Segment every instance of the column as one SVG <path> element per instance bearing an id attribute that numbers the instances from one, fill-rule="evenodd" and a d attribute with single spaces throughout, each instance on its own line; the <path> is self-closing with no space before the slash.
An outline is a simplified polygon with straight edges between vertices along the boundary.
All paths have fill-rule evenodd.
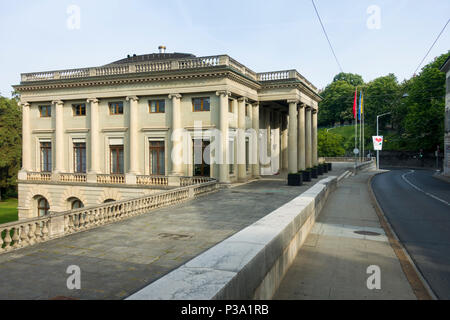
<path id="1" fill-rule="evenodd" d="M 255 162 L 252 166 L 252 172 L 254 177 L 260 177 L 260 173 L 259 152 L 259 104 L 258 102 L 252 105 L 252 127 L 254 131 L 254 137 L 253 135 L 254 140 L 252 145 L 253 159 Z"/>
<path id="2" fill-rule="evenodd" d="M 238 180 L 242 181 L 246 180 L 247 175 L 246 170 L 246 164 L 245 141 L 245 111 L 247 99 L 246 97 L 238 98 L 238 119 L 237 142 L 237 148 L 238 170 Z"/>
<path id="3" fill-rule="evenodd" d="M 281 129 L 280 122 L 280 114 L 278 110 L 274 111 L 273 121 L 274 129 L 274 139 L 272 147 L 274 155 L 271 157 L 272 165 L 271 163 L 272 171 L 274 174 L 280 171 L 280 156 L 281 152 L 280 143 L 280 133 Z"/>
<path id="4" fill-rule="evenodd" d="M 216 159 L 216 161 L 219 161 L 219 182 L 224 183 L 229 183 L 229 166 L 234 164 L 229 163 L 228 155 L 229 139 L 229 121 L 228 98 L 231 92 L 225 91 L 217 91 L 216 94 L 219 98 L 219 124 L 220 134 L 219 153 L 222 157 L 220 159 Z"/>
<path id="5" fill-rule="evenodd" d="M 55 156 L 55 164 L 53 170 L 56 173 L 64 172 L 64 156 L 65 152 L 64 148 L 63 115 L 63 108 L 64 102 L 59 100 L 51 103 L 55 105 L 55 148 L 52 147 L 52 152 Z"/>
<path id="6" fill-rule="evenodd" d="M 181 94 L 169 94 L 169 97 L 172 101 L 172 151 L 170 154 L 171 158 L 172 168 L 171 175 L 183 175 L 182 158 L 182 152 L 181 115 Z M 174 131 L 176 133 L 174 136 Z"/>
<path id="7" fill-rule="evenodd" d="M 139 114 L 138 105 L 139 98 L 135 96 L 129 96 L 125 98 L 129 103 L 130 106 L 129 111 L 129 135 L 130 141 L 130 162 L 129 169 L 128 173 L 135 175 L 139 173 L 139 166 L 138 162 L 139 158 L 138 141 L 138 112 Z"/>
<path id="8" fill-rule="evenodd" d="M 100 158 L 99 131 L 99 100 L 94 98 L 92 99 L 86 99 L 90 106 L 89 110 L 90 114 L 90 164 L 89 173 L 95 174 L 100 173 L 100 166 L 99 162 Z"/>
<path id="9" fill-rule="evenodd" d="M 305 111 L 304 104 L 300 103 L 299 105 L 298 112 L 298 169 L 301 170 L 305 170 L 306 168 L 305 155 Z"/>
<path id="10" fill-rule="evenodd" d="M 26 102 L 21 103 L 22 109 L 22 171 L 32 171 L 31 164 L 31 139 L 30 116 L 30 104 Z"/>
<path id="11" fill-rule="evenodd" d="M 297 140 L 298 136 L 297 127 L 297 106 L 298 100 L 288 100 L 289 108 L 289 118 L 288 141 L 288 151 L 289 155 L 288 162 L 288 173 L 298 173 L 297 148 Z"/>
<path id="12" fill-rule="evenodd" d="M 313 109 L 312 112 L 312 162 L 313 166 L 317 166 L 318 164 L 318 156 L 317 151 L 318 153 L 317 146 L 317 109 Z"/>
<path id="13" fill-rule="evenodd" d="M 284 113 L 282 113 L 282 135 L 281 139 L 282 165 L 282 169 L 287 171 L 288 167 L 288 119 L 287 115 Z"/>
<path id="14" fill-rule="evenodd" d="M 306 107 L 305 110 L 305 164 L 306 168 L 310 168 L 313 167 L 312 162 L 312 131 L 311 133 L 312 128 L 311 123 L 312 119 L 311 114 L 311 107 Z"/>

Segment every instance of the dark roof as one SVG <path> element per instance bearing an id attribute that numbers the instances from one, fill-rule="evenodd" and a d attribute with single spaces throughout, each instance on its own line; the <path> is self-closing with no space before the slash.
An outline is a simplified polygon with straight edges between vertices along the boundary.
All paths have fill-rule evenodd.
<path id="1" fill-rule="evenodd" d="M 440 68 L 441 71 L 443 71 L 447 72 L 450 68 L 450 56 L 449 56 Z"/>
<path id="2" fill-rule="evenodd" d="M 174 52 L 176 53 L 156 53 L 140 55 L 133 55 L 123 59 L 110 63 L 111 64 L 122 64 L 131 63 L 142 62 L 153 61 L 164 60 L 173 59 L 192 58 L 196 57 L 195 55 L 187 53 L 180 53 Z"/>

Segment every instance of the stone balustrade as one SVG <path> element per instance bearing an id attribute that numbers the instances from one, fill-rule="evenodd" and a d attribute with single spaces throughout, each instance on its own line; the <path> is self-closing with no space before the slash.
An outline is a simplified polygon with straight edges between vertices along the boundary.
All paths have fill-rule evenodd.
<path id="1" fill-rule="evenodd" d="M 59 180 L 63 182 L 85 182 L 87 181 L 87 177 L 86 174 L 80 173 L 62 173 L 60 174 L 59 175 Z"/>
<path id="2" fill-rule="evenodd" d="M 27 180 L 34 181 L 50 181 L 51 179 L 52 174 L 48 172 L 28 172 L 27 175 Z"/>
<path id="3" fill-rule="evenodd" d="M 13 222 L 5 224 L 0 224 L 0 254 L 6 252 L 33 245 L 37 243 L 64 236 L 111 223 L 138 215 L 143 214 L 155 209 L 175 204 L 203 195 L 217 191 L 219 186 L 215 180 L 204 183 L 201 183 L 185 187 L 181 187 L 155 194 L 132 199 L 107 203 L 99 205 L 56 213 L 51 213 L 47 216 Z"/>
<path id="4" fill-rule="evenodd" d="M 88 182 L 102 184 L 127 184 L 126 177 L 124 174 L 93 174 L 93 181 L 88 181 L 87 174 L 81 173 L 61 173 L 57 174 L 37 172 L 27 172 L 27 181 L 45 181 L 68 182 L 86 183 Z M 216 180 L 208 177 L 174 176 L 150 175 L 136 175 L 136 184 L 146 186 L 160 186 L 181 187 L 214 181 Z"/>
<path id="5" fill-rule="evenodd" d="M 36 244 L 50 239 L 49 232 L 49 224 L 51 223 L 51 219 L 50 215 L 45 217 L 42 217 L 25 220 L 3 224 L 0 224 L 0 253 L 9 251 Z"/>
<path id="6" fill-rule="evenodd" d="M 167 186 L 168 184 L 168 176 L 150 175 L 138 175 L 136 178 L 136 183 L 139 185 L 148 185 Z"/>
<path id="7" fill-rule="evenodd" d="M 97 174 L 97 183 L 104 184 L 124 184 L 125 182 L 125 175 L 123 174 Z"/>

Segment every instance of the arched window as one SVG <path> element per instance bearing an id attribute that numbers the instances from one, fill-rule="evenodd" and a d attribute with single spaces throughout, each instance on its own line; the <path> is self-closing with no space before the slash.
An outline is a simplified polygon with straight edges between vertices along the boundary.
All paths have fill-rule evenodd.
<path id="1" fill-rule="evenodd" d="M 71 209 L 76 209 L 83 208 L 84 206 L 84 204 L 78 199 L 76 199 L 72 201 L 71 205 Z"/>
<path id="2" fill-rule="evenodd" d="M 38 215 L 42 217 L 43 216 L 47 215 L 49 213 L 49 209 L 50 209 L 48 201 L 44 198 L 42 197 L 38 199 Z"/>
<path id="3" fill-rule="evenodd" d="M 114 202 L 117 200 L 111 199 L 107 199 L 102 203 L 107 203 Z"/>

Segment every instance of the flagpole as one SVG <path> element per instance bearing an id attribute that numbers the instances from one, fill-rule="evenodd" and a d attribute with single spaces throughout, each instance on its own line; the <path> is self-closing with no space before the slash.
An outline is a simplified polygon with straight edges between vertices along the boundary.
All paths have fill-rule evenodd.
<path id="1" fill-rule="evenodd" d="M 354 104 L 353 108 L 353 112 L 355 123 L 355 150 L 357 147 L 357 125 L 356 106 L 357 88 L 355 90 Z M 357 155 L 358 154 L 354 153 L 355 161 L 355 171 L 356 173 L 357 159 Z"/>
<path id="2" fill-rule="evenodd" d="M 365 143 L 364 139 L 365 135 L 365 126 L 364 113 L 362 113 L 362 120 L 363 124 L 362 135 L 362 142 L 363 140 L 362 149 L 362 154 L 364 158 L 365 156 Z"/>

